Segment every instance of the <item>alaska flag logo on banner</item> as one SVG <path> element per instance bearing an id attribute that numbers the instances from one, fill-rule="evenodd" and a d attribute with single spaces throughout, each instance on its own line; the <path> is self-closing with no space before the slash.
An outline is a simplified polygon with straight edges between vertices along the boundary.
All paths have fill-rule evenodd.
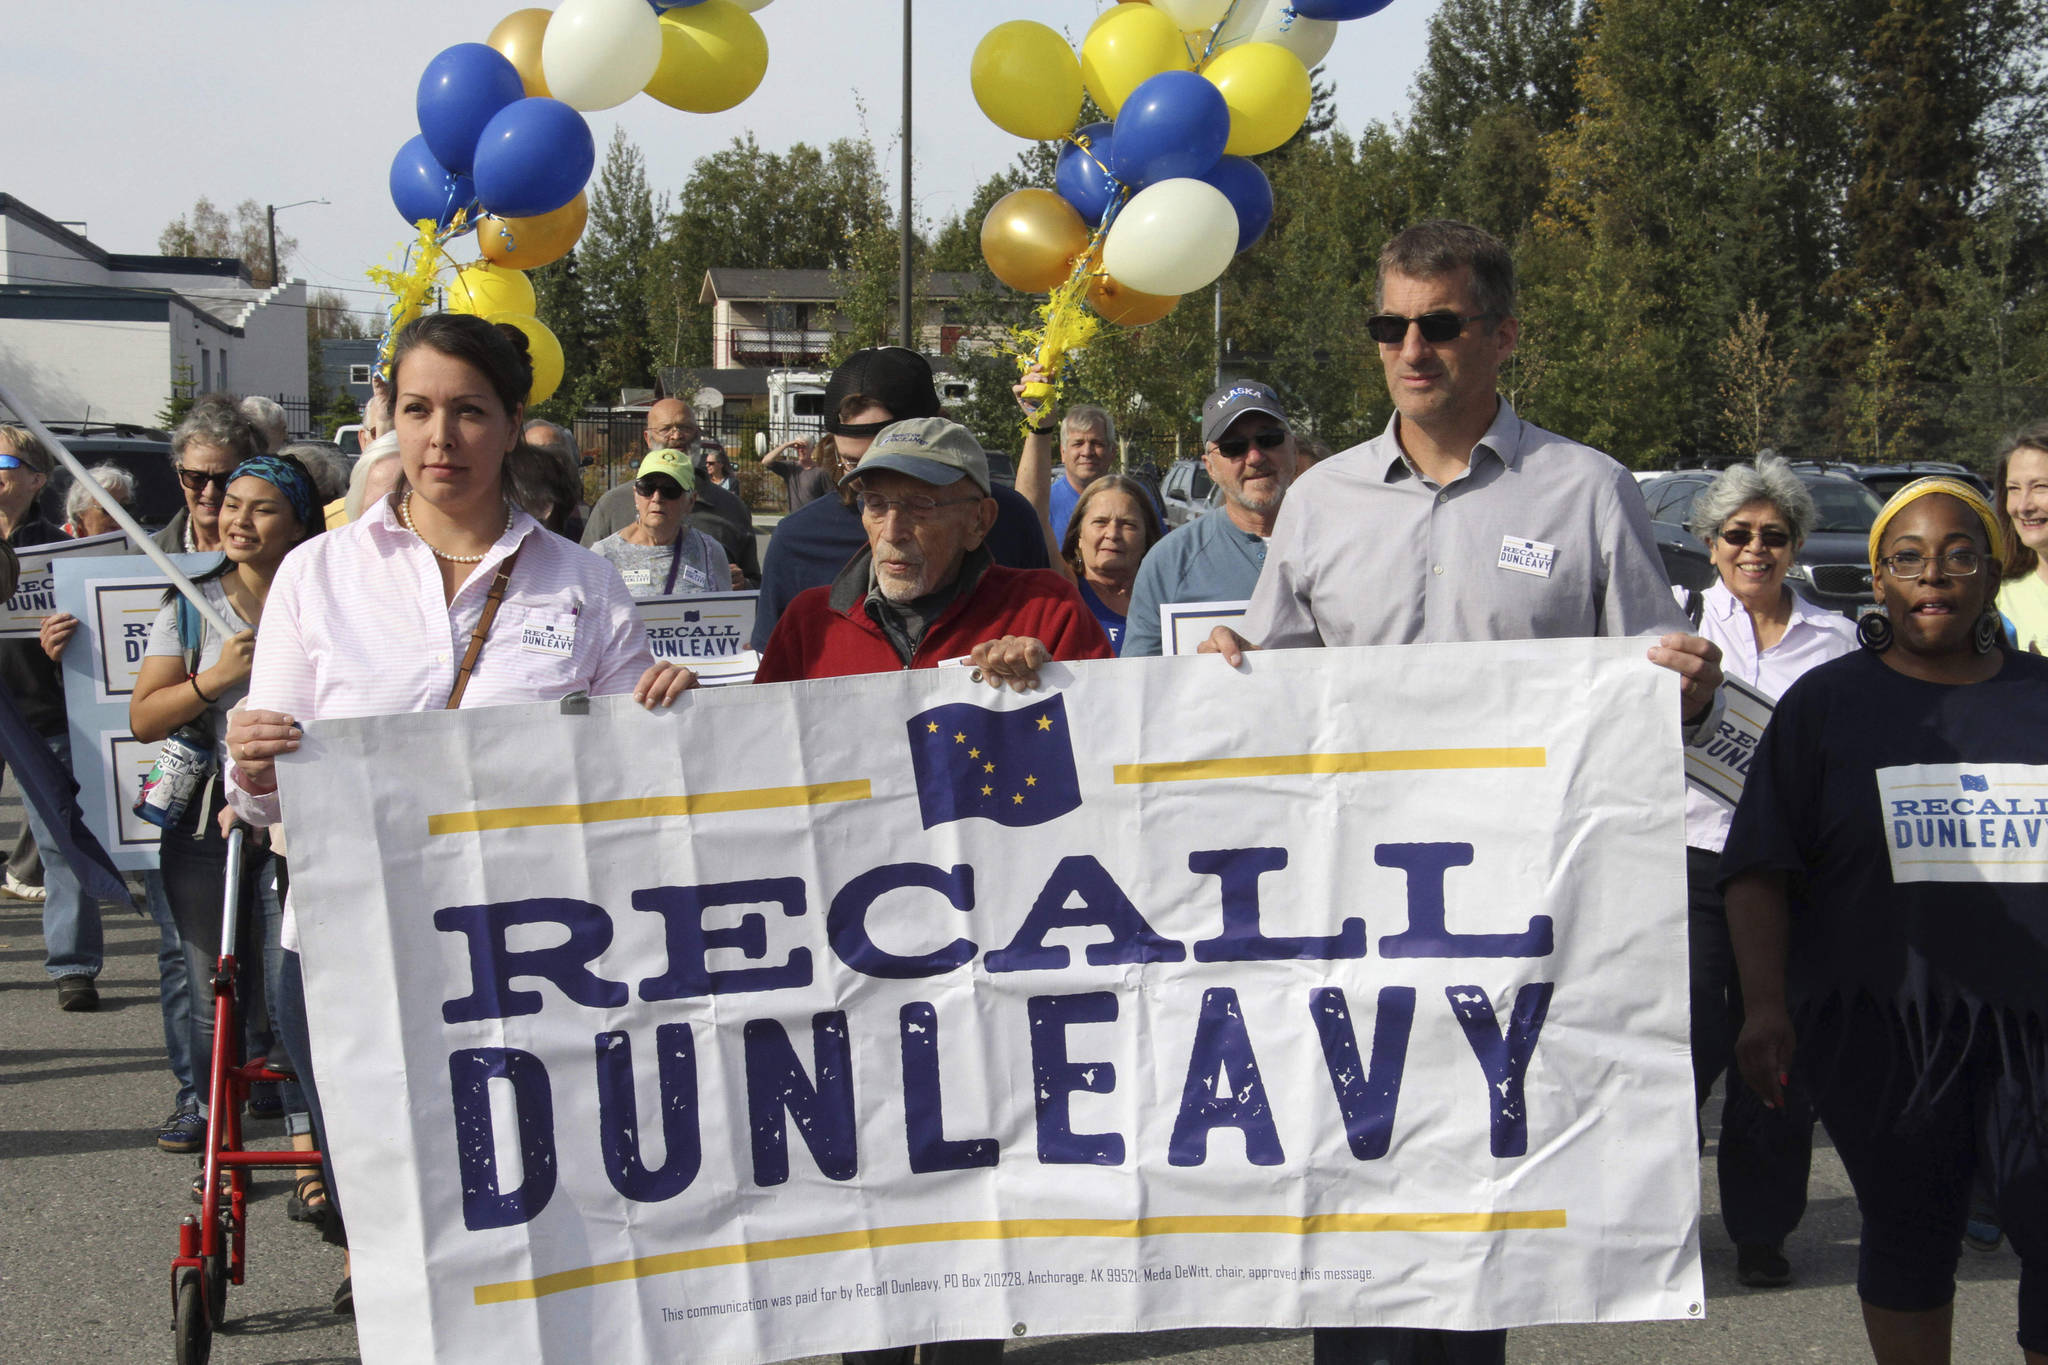
<path id="1" fill-rule="evenodd" d="M 1971 774 L 1960 774 L 1959 779 L 1962 790 L 1967 791 L 1988 792 L 1990 789 L 1988 780 L 1984 776 Z"/>
<path id="2" fill-rule="evenodd" d="M 966 703 L 947 704 L 919 713 L 906 723 L 924 828 L 972 817 L 986 818 L 1006 826 L 1023 827 L 1047 822 L 1080 807 L 1081 799 L 1063 698 L 1056 696 L 1024 710 L 1001 712 Z"/>

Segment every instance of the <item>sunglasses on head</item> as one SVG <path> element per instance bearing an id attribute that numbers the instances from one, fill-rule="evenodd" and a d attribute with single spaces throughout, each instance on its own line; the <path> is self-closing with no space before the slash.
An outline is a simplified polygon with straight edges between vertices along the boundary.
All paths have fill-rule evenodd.
<path id="1" fill-rule="evenodd" d="M 216 485 L 224 491 L 231 481 L 233 471 L 223 472 L 213 472 L 178 466 L 176 468 L 179 480 L 184 488 L 195 493 L 202 493 L 211 485 Z"/>
<path id="2" fill-rule="evenodd" d="M 1779 549 L 1787 547 L 1791 542 L 1791 536 L 1787 531 L 1777 528 L 1766 528 L 1753 533 L 1746 527 L 1731 527 L 1718 532 L 1718 538 L 1727 544 L 1738 549 L 1746 547 L 1753 537 L 1766 549 Z"/>
<path id="3" fill-rule="evenodd" d="M 635 491 L 645 497 L 664 500 L 678 500 L 683 496 L 685 491 L 677 481 L 664 476 L 650 475 L 636 480 L 634 484 Z"/>
<path id="4" fill-rule="evenodd" d="M 1442 344 L 1458 338 L 1470 323 L 1499 316 L 1488 311 L 1464 316 L 1447 310 L 1430 312 L 1413 318 L 1396 314 L 1376 314 L 1366 320 L 1366 329 L 1373 340 L 1380 345 L 1399 345 L 1404 342 L 1411 324 L 1419 328 L 1423 341 L 1432 344 Z"/>
<path id="5" fill-rule="evenodd" d="M 1288 433 L 1284 428 L 1270 427 L 1259 431 L 1253 437 L 1235 436 L 1220 437 L 1212 443 L 1220 455 L 1233 460 L 1244 458 L 1254 443 L 1263 451 L 1275 450 L 1287 441 Z"/>

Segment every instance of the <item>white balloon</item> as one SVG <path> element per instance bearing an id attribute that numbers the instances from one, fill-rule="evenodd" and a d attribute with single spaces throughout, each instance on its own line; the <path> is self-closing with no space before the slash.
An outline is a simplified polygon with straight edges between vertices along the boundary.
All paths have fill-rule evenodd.
<path id="1" fill-rule="evenodd" d="M 1216 37 L 1213 51 L 1218 52 L 1249 42 L 1273 42 L 1290 50 L 1311 70 L 1326 56 L 1335 39 L 1338 27 L 1337 21 L 1306 18 L 1294 14 L 1290 0 L 1241 0 Z"/>
<path id="2" fill-rule="evenodd" d="M 583 112 L 602 110 L 622 104 L 646 87 L 659 65 L 663 49 L 659 18 L 646 0 L 564 0 L 548 22 L 542 44 L 542 65 L 550 95 Z"/>
<path id="3" fill-rule="evenodd" d="M 1179 295 L 1206 287 L 1219 277 L 1234 256 L 1239 228 L 1237 214 L 1222 191 L 1203 181 L 1187 178 L 1173 178 L 1156 182 L 1134 195 L 1116 217 L 1103 244 L 1102 269 L 1127 288 L 1150 294 Z"/>
<path id="4" fill-rule="evenodd" d="M 1232 0 L 1153 0 L 1153 7 L 1167 13 L 1183 31 L 1213 28 L 1231 9 Z"/>

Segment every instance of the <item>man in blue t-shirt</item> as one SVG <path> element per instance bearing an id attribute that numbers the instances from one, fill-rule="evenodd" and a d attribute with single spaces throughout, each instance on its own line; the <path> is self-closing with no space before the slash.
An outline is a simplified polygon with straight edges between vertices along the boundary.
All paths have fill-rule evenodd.
<path id="1" fill-rule="evenodd" d="M 1298 466 L 1296 442 L 1276 394 L 1264 384 L 1238 381 L 1215 390 L 1203 404 L 1204 467 L 1223 495 L 1221 508 L 1173 530 L 1147 554 L 1135 579 L 1120 656 L 1156 656 L 1162 652 L 1159 608 L 1165 603 L 1249 600 L 1265 561 L 1266 543 Z"/>

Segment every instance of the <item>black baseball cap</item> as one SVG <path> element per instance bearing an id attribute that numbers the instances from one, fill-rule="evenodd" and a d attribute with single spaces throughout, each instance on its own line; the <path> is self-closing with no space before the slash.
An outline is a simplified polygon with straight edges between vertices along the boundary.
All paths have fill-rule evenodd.
<path id="1" fill-rule="evenodd" d="M 1201 434 L 1205 444 L 1212 443 L 1236 420 L 1245 413 L 1256 412 L 1272 416 L 1286 426 L 1287 418 L 1278 397 L 1268 385 L 1249 381 L 1237 381 L 1220 387 L 1210 394 L 1203 404 Z"/>
<path id="2" fill-rule="evenodd" d="M 940 416 L 941 406 L 929 361 L 922 354 L 904 347 L 881 347 L 859 350 L 835 369 L 826 387 L 824 401 L 826 431 L 835 436 L 872 437 L 893 421 Z M 839 408 L 846 396 L 866 395 L 890 413 L 889 419 L 866 423 L 841 422 Z"/>

